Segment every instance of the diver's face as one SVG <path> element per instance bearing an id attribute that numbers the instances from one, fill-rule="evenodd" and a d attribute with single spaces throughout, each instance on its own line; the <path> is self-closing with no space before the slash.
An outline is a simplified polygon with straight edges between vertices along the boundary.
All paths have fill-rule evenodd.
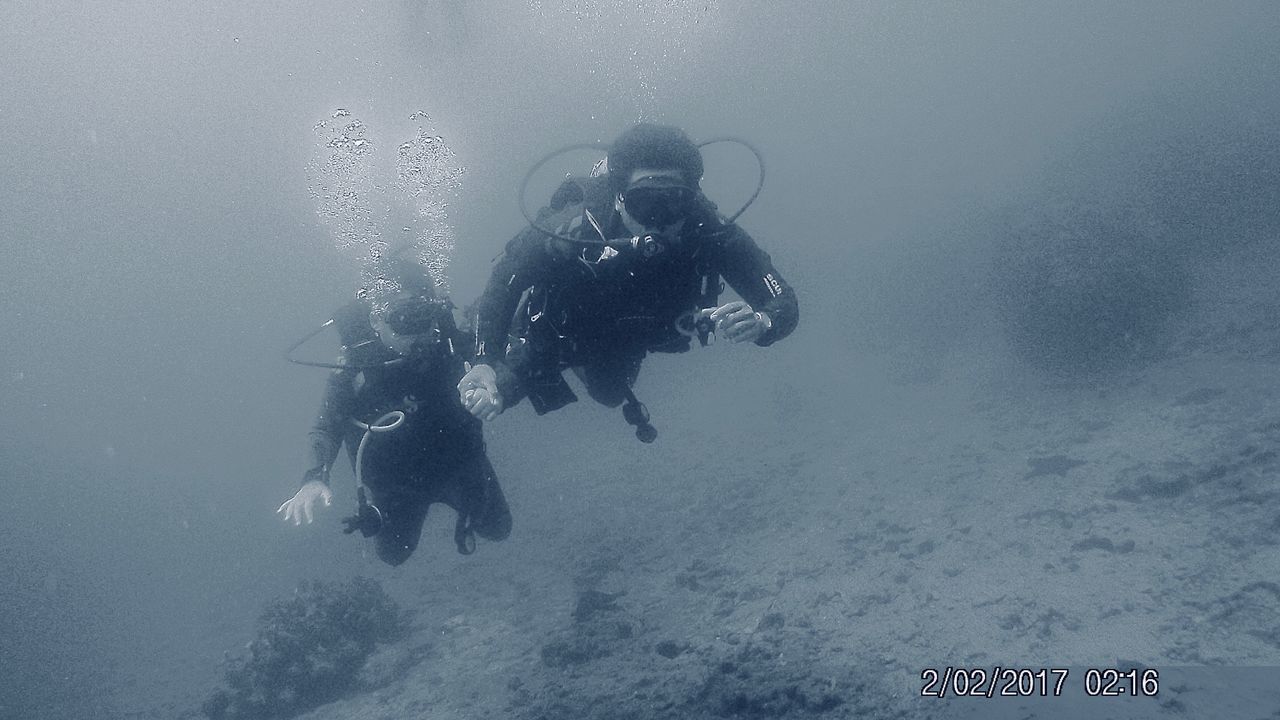
<path id="1" fill-rule="evenodd" d="M 384 320 L 375 313 L 373 321 L 373 327 L 384 345 L 400 356 L 409 356 L 413 351 L 414 345 L 424 336 L 418 335 L 400 335 L 391 330 Z"/>
<path id="2" fill-rule="evenodd" d="M 628 180 L 628 186 L 615 200 L 615 207 L 628 231 L 636 236 L 648 235 L 677 236 L 683 226 L 693 195 L 684 185 L 684 179 L 680 171 L 672 168 L 640 168 L 633 171 Z M 634 187 L 641 179 L 661 178 L 671 180 L 671 187 Z"/>
<path id="3" fill-rule="evenodd" d="M 375 312 L 370 315 L 371 324 L 384 345 L 400 356 L 406 357 L 412 354 L 415 348 L 430 340 L 430 333 L 398 333 L 391 327 L 383 313 Z M 400 294 L 388 304 L 394 306 L 397 302 L 412 298 L 406 294 Z"/>

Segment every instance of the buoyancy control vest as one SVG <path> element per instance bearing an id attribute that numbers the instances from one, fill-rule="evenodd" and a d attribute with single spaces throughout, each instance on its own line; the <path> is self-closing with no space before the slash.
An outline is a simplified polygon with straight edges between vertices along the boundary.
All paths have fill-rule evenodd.
<path id="1" fill-rule="evenodd" d="M 706 345 L 709 328 L 696 322 L 697 310 L 715 306 L 723 286 L 714 264 L 724 226 L 710 201 L 701 196 L 698 209 L 678 238 L 665 242 L 654 238 L 614 237 L 627 235 L 614 211 L 607 178 L 568 178 L 537 217 L 544 227 L 554 228 L 560 237 L 539 233 L 550 267 L 545 279 L 527 290 L 517 313 L 516 337 L 530 345 L 530 350 L 548 360 L 553 357 L 564 367 L 603 353 L 687 352 L 695 335 Z"/>

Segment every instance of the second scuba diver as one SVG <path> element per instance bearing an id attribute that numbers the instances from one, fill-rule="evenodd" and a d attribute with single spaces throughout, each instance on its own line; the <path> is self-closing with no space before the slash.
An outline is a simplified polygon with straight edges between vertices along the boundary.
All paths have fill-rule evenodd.
<path id="1" fill-rule="evenodd" d="M 566 180 L 531 225 L 507 244 L 479 301 L 476 322 L 476 364 L 457 387 L 470 413 L 488 421 L 527 395 L 539 416 L 577 400 L 561 374 L 568 367 L 583 380 L 591 397 L 609 407 L 623 406 L 624 417 L 642 441 L 651 442 L 658 434 L 631 389 L 647 352 L 686 352 L 695 336 L 705 345 L 712 330 L 729 341 L 768 346 L 792 332 L 799 318 L 796 294 L 754 240 L 733 221 L 739 213 L 725 219 L 699 189 L 704 166 L 700 148 L 678 127 L 641 123 L 622 133 L 593 177 Z M 743 299 L 721 304 L 722 276 Z"/>
<path id="2" fill-rule="evenodd" d="M 474 548 L 474 535 L 497 542 L 509 536 L 512 520 L 508 505 L 485 450 L 481 423 L 460 404 L 455 386 L 464 372 L 468 339 L 456 326 L 449 300 L 435 297 L 433 283 L 420 264 L 410 259 L 393 257 L 386 262 L 400 290 L 376 313 L 367 301 L 353 301 L 339 310 L 331 321 L 341 335 L 345 354 L 339 364 L 303 363 L 334 368 L 310 436 L 310 464 L 300 489 L 277 510 L 286 521 L 311 523 L 316 503 L 331 504 L 330 471 L 341 445 L 345 444 L 357 479 L 358 510 L 354 516 L 344 520 L 347 532 L 375 538 L 377 557 L 391 566 L 402 564 L 416 549 L 430 504 L 443 503 L 456 510 L 455 542 L 460 553 L 469 554 Z"/>

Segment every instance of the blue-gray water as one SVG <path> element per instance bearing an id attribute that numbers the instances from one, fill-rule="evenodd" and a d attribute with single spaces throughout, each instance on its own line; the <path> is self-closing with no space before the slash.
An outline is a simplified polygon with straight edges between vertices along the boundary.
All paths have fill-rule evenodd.
<path id="1" fill-rule="evenodd" d="M 151 717 L 180 712 L 219 680 L 221 655 L 246 643 L 260 607 L 307 578 L 369 574 L 403 590 L 457 564 L 444 537 L 429 536 L 406 570 L 385 571 L 336 529 L 337 506 L 320 528 L 284 528 L 271 511 L 295 489 L 325 373 L 285 364 L 280 352 L 353 292 L 359 269 L 318 214 L 307 171 L 320 152 L 315 125 L 342 107 L 361 119 L 378 147 L 388 151 L 413 137 L 422 110 L 465 168 L 448 214 L 457 243 L 447 272 L 459 306 L 479 295 L 492 257 L 522 224 L 516 194 L 522 174 L 548 151 L 573 142 L 608 141 L 637 119 L 679 124 L 697 138 L 737 134 L 758 145 L 768 163 L 765 191 L 741 220 L 800 293 L 802 324 L 794 336 L 765 352 L 715 350 L 649 362 L 639 387 L 669 436 L 741 436 L 663 466 L 751 468 L 752 436 L 769 436 L 768 448 L 902 421 L 929 424 L 929 403 L 909 414 L 884 387 L 948 379 L 958 358 L 978 350 L 1051 385 L 1073 369 L 1045 361 L 1040 326 L 1019 314 L 1037 283 L 1071 284 L 1072 252 L 1139 270 L 1169 297 L 1135 321 L 1150 335 L 1099 348 L 1086 385 L 1106 388 L 1109 374 L 1155 362 L 1206 282 L 1198 270 L 1237 251 L 1272 262 L 1279 217 L 1280 8 L 1273 3 L 762 3 L 446 2 L 211 4 L 7 1 L 0 9 L 0 406 L 0 718 Z M 511 546 L 606 535 L 619 510 L 559 512 L 596 483 L 647 483 L 645 455 L 700 447 L 675 441 L 639 448 L 615 414 L 582 404 L 541 419 L 522 407 L 488 428 L 495 463 L 514 500 L 517 531 L 506 544 L 483 548 L 498 575 Z M 709 148 L 707 188 L 725 208 L 750 192 L 753 164 L 741 148 Z M 1073 245 L 1054 229 L 1092 213 L 1138 227 L 1117 242 Z M 1259 281 L 1239 308 L 1274 302 L 1274 284 Z M 885 446 L 909 474 L 916 448 Z M 1055 357 L 1080 344 L 1056 335 L 1045 341 Z M 395 175 L 387 154 L 372 170 L 386 186 Z M 1011 241 L 1004 228 L 1034 226 Z M 1131 307 L 1122 278 L 1116 302 Z"/>

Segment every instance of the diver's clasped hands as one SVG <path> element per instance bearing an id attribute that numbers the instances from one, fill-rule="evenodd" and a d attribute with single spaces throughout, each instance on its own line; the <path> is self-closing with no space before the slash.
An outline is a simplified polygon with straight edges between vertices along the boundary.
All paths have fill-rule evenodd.
<path id="1" fill-rule="evenodd" d="M 504 410 L 503 402 L 498 389 L 496 371 L 486 363 L 472 366 L 469 362 L 466 366 L 467 371 L 457 385 L 461 403 L 474 416 L 485 421 L 493 420 Z"/>
<path id="2" fill-rule="evenodd" d="M 756 311 L 745 301 L 735 300 L 715 308 L 707 308 L 700 311 L 699 315 L 713 323 L 718 334 L 735 343 L 756 341 L 772 328 L 772 322 L 767 313 Z M 485 421 L 494 420 L 504 409 L 504 403 L 499 391 L 496 372 L 491 366 L 482 363 L 474 365 L 466 363 L 466 372 L 457 385 L 461 404 L 471 415 Z"/>
<path id="3" fill-rule="evenodd" d="M 756 311 L 746 302 L 739 300 L 727 303 L 716 308 L 708 308 L 701 311 L 701 315 L 714 322 L 717 334 L 721 335 L 733 343 L 752 342 L 764 335 L 772 326 L 772 321 L 766 313 Z"/>
<path id="4" fill-rule="evenodd" d="M 333 495 L 331 490 L 326 483 L 320 480 L 307 480 L 295 495 L 280 506 L 277 511 L 285 522 L 291 521 L 296 525 L 300 525 L 304 521 L 309 524 L 313 522 L 313 507 L 317 501 L 323 501 L 324 506 L 331 506 Z"/>

